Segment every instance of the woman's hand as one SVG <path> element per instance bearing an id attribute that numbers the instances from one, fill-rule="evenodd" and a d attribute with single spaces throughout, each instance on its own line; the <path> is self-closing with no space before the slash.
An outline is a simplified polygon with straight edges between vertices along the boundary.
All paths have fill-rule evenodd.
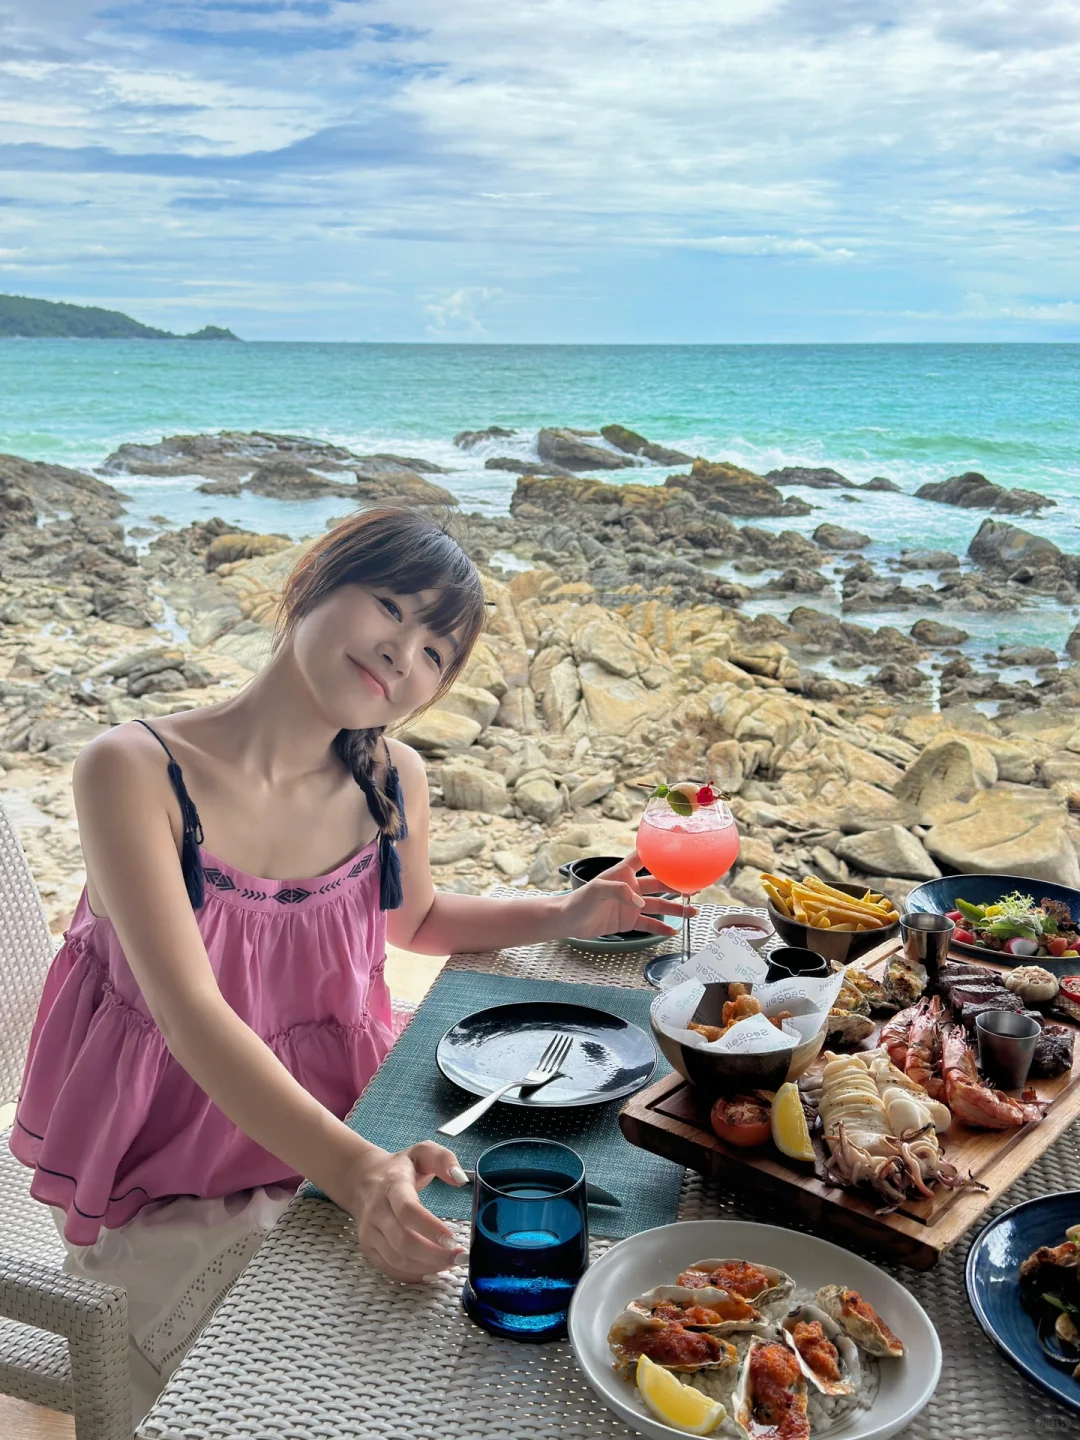
<path id="1" fill-rule="evenodd" d="M 632 930 L 647 931 L 663 935 L 675 935 L 676 929 L 655 917 L 659 915 L 670 915 L 679 919 L 697 914 L 696 907 L 656 897 L 667 888 L 651 877 L 639 877 L 636 873 L 642 866 L 636 849 L 622 861 L 561 900 L 566 935 L 587 938 Z"/>
<path id="2" fill-rule="evenodd" d="M 467 1252 L 445 1224 L 420 1203 L 419 1193 L 435 1176 L 456 1187 L 468 1182 L 452 1151 L 431 1141 L 423 1141 L 395 1154 L 376 1149 L 367 1150 L 357 1158 L 340 1198 L 356 1219 L 358 1244 L 363 1254 L 391 1279 L 416 1282 L 458 1263 Z"/>

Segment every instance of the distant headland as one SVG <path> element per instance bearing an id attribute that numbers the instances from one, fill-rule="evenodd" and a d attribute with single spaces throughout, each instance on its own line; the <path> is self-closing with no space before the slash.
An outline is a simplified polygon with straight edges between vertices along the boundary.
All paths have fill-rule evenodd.
<path id="1" fill-rule="evenodd" d="M 240 338 L 228 329 L 210 325 L 188 335 L 181 335 L 147 326 L 120 312 L 99 308 L 4 294 L 0 294 L 0 338 L 51 338 L 225 341 L 239 342 Z"/>

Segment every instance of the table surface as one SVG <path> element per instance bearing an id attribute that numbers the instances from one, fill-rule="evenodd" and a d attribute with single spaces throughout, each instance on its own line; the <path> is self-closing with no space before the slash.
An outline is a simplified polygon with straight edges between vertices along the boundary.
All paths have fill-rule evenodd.
<path id="1" fill-rule="evenodd" d="M 326 1201 L 297 1198 L 288 1208 L 137 1432 L 137 1440 L 428 1440 L 597 1440 L 634 1434 L 591 1394 L 566 1343 L 533 1346 L 494 1339 L 468 1321 L 460 1308 L 460 1271 L 420 1287 L 386 1281 L 356 1250 L 353 1219 Z M 1025 1380 L 984 1337 L 967 1304 L 962 1271 L 973 1232 L 932 1271 L 920 1273 L 884 1264 L 925 1307 L 940 1335 L 945 1358 L 938 1390 L 928 1406 L 903 1433 L 905 1440 L 1011 1440 L 1017 1434 L 1076 1435 L 1077 1420 Z M 559 942 L 450 958 L 451 967 L 527 977 L 633 986 L 642 986 L 643 955 L 585 956 Z M 1073 1126 L 985 1217 L 1040 1194 L 1075 1188 L 1080 1174 L 1080 1126 Z M 754 1200 L 751 1209 L 693 1172 L 685 1172 L 679 1219 L 734 1218 L 805 1228 Z M 694 923 L 694 944 L 701 944 L 722 907 L 704 906 Z M 469 1226 L 454 1222 L 452 1229 L 466 1240 Z"/>

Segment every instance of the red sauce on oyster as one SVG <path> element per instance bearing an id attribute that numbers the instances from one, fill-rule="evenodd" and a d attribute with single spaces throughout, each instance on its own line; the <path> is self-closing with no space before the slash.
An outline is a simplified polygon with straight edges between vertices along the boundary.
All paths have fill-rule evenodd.
<path id="1" fill-rule="evenodd" d="M 678 1276 L 677 1283 L 687 1288 L 702 1288 L 712 1286 L 726 1290 L 729 1294 L 742 1297 L 749 1300 L 760 1294 L 769 1287 L 768 1277 L 760 1268 L 748 1262 L 736 1260 L 727 1262 L 711 1271 L 689 1269 Z"/>
<path id="2" fill-rule="evenodd" d="M 722 1359 L 725 1348 L 720 1340 L 707 1332 L 686 1330 L 680 1323 L 670 1322 L 661 1330 L 643 1330 L 627 1338 L 622 1347 L 628 1356 L 635 1357 L 643 1353 L 656 1363 L 665 1366 L 703 1364 Z"/>
<path id="3" fill-rule="evenodd" d="M 865 1301 L 857 1291 L 846 1289 L 841 1292 L 840 1297 L 843 1313 L 847 1315 L 855 1315 L 866 1321 L 878 1329 L 883 1338 L 889 1346 L 903 1351 L 902 1343 L 881 1318 L 869 1303 Z"/>
<path id="4" fill-rule="evenodd" d="M 806 1397 L 794 1392 L 802 1379 L 795 1357 L 785 1345 L 772 1343 L 754 1348 L 750 1362 L 750 1380 L 753 1399 L 753 1421 L 770 1428 L 770 1440 L 808 1440 L 810 1427 L 806 1412 Z"/>
<path id="5" fill-rule="evenodd" d="M 841 1380 L 838 1350 L 825 1335 L 820 1322 L 816 1321 L 807 1322 L 797 1321 L 792 1331 L 792 1339 L 799 1353 L 815 1375 L 826 1381 L 837 1382 Z"/>
<path id="6" fill-rule="evenodd" d="M 720 1323 L 722 1317 L 714 1310 L 704 1306 L 688 1304 L 681 1305 L 672 1301 L 664 1301 L 654 1306 L 651 1313 L 655 1318 L 679 1322 L 685 1325 L 705 1325 L 712 1326 Z"/>

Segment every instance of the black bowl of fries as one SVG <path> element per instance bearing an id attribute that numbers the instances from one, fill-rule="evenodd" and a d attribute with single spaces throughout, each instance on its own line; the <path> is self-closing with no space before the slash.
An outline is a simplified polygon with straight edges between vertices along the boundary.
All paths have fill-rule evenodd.
<path id="1" fill-rule="evenodd" d="M 900 916 L 887 898 L 860 885 L 845 883 L 830 885 L 811 875 L 799 881 L 763 873 L 761 883 L 768 897 L 768 915 L 775 929 L 786 945 L 805 947 L 838 965 L 848 964 L 897 934 Z"/>

